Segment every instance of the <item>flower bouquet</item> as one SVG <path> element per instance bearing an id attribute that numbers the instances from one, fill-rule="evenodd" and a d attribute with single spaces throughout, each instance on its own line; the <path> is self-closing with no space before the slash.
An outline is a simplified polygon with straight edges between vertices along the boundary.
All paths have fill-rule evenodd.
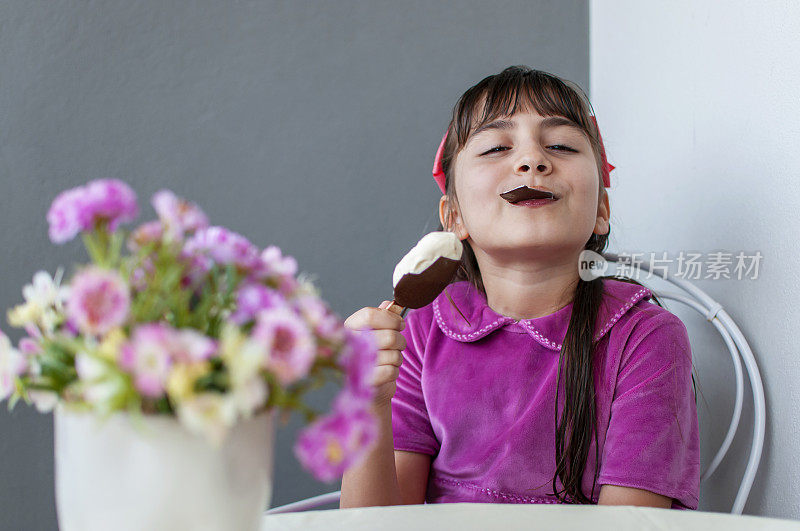
<path id="1" fill-rule="evenodd" d="M 241 235 L 210 223 L 199 207 L 167 190 L 158 191 L 151 200 L 158 217 L 129 233 L 119 228 L 139 216 L 136 195 L 124 182 L 106 178 L 60 193 L 47 213 L 50 240 L 60 245 L 81 235 L 92 262 L 78 268 L 66 283 L 61 268 L 53 277 L 41 270 L 23 290 L 25 302 L 8 311 L 9 324 L 26 332 L 16 346 L 0 331 L 0 400 L 9 399 L 9 410 L 21 399 L 43 412 L 55 410 L 56 495 L 61 529 L 256 529 L 271 498 L 275 413 L 301 412 L 307 423 L 293 448 L 297 459 L 318 479 L 331 482 L 365 455 L 378 435 L 369 407 L 373 393 L 370 381 L 377 351 L 370 335 L 349 331 L 321 299 L 310 278 L 297 274 L 297 262 L 272 245 L 262 251 Z M 302 402 L 305 393 L 333 379 L 344 384 L 329 414 L 321 415 Z"/>

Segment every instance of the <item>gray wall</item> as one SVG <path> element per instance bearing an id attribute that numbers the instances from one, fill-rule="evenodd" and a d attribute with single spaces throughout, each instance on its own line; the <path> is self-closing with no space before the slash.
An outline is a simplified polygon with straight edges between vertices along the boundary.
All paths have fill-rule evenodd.
<path id="1" fill-rule="evenodd" d="M 78 241 L 57 248 L 48 241 L 45 213 L 56 192 L 96 178 L 115 177 L 128 181 L 139 194 L 145 220 L 154 217 L 148 198 L 163 186 L 200 203 L 212 220 L 248 236 L 259 245 L 275 244 L 298 259 L 301 270 L 315 274 L 323 296 L 341 317 L 390 297 L 393 265 L 422 234 L 437 227 L 438 190 L 430 175 L 433 156 L 457 97 L 472 84 L 510 64 L 528 64 L 572 79 L 588 91 L 588 9 L 586 1 L 344 2 L 206 2 L 180 3 L 114 1 L 98 2 L 18 2 L 0 3 L 0 244 L 3 250 L 0 310 L 21 302 L 21 288 L 40 267 L 51 271 L 86 259 Z M 51 418 L 21 404 L 10 414 L 0 405 L 0 527 L 4 529 L 55 529 Z M 340 488 L 340 483 L 320 484 L 300 467 L 290 450 L 301 423 L 296 415 L 277 436 L 274 506 Z M 334 395 L 332 388 L 312 397 L 321 408 Z M 15 340 L 20 336 L 2 321 L 0 326 Z"/>

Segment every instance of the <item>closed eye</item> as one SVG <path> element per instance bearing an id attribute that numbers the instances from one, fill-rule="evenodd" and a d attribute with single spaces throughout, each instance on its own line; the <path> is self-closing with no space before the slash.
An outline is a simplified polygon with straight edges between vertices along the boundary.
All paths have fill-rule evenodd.
<path id="1" fill-rule="evenodd" d="M 490 153 L 497 152 L 504 150 L 511 149 L 505 146 L 495 146 L 489 150 L 481 154 L 481 155 L 485 155 Z"/>
<path id="2" fill-rule="evenodd" d="M 578 151 L 566 145 L 552 145 L 546 147 L 551 148 L 557 151 L 576 152 Z M 481 154 L 482 155 L 504 151 L 510 149 L 509 147 L 505 146 L 496 146 Z"/>

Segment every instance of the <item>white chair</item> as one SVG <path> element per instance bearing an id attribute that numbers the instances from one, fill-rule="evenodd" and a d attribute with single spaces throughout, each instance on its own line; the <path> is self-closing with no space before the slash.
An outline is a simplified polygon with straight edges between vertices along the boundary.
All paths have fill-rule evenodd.
<path id="1" fill-rule="evenodd" d="M 765 430 L 765 401 L 763 387 L 758 368 L 752 351 L 740 330 L 722 306 L 703 291 L 684 279 L 676 277 L 667 272 L 663 272 L 658 276 L 684 292 L 673 292 L 651 289 L 658 299 L 676 300 L 694 309 L 712 323 L 723 338 L 729 350 L 735 373 L 736 385 L 736 394 L 733 412 L 727 433 L 721 445 L 713 458 L 701 475 L 701 482 L 705 481 L 714 473 L 730 447 L 739 425 L 743 401 L 744 389 L 742 361 L 747 372 L 754 403 L 754 423 L 750 454 L 738 491 L 731 510 L 731 514 L 741 514 L 748 497 L 762 454 Z M 338 503 L 341 491 L 335 491 L 267 510 L 265 514 L 274 514 L 307 510 L 331 503 Z M 647 264 L 626 264 L 626 267 L 651 272 Z M 617 263 L 620 257 L 614 253 L 604 253 L 607 262 Z"/>

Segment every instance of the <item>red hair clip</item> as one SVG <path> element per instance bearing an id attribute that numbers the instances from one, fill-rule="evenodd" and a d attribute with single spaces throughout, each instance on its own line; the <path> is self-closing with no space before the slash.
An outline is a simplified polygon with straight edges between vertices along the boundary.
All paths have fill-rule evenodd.
<path id="1" fill-rule="evenodd" d="M 596 118 L 593 114 L 591 118 L 594 124 L 597 129 L 601 152 L 603 167 L 602 175 L 604 186 L 606 188 L 610 187 L 610 172 L 616 168 L 607 161 L 605 149 L 598 125 L 597 124 Z"/>
<path id="2" fill-rule="evenodd" d="M 435 180 L 443 194 L 445 194 L 445 175 L 442 166 L 442 157 L 446 140 L 447 139 L 448 131 L 446 131 L 443 137 L 436 153 L 432 173 Z"/>
<path id="3" fill-rule="evenodd" d="M 445 144 L 447 139 L 448 131 L 446 131 L 441 141 L 436 153 L 432 173 L 433 177 L 443 194 L 445 194 L 445 175 L 442 166 L 442 158 Z M 600 133 L 595 116 L 590 116 L 598 131 L 598 137 L 600 144 L 603 167 L 602 176 L 604 187 L 610 187 L 610 172 L 616 168 L 607 161 L 604 145 Z"/>

